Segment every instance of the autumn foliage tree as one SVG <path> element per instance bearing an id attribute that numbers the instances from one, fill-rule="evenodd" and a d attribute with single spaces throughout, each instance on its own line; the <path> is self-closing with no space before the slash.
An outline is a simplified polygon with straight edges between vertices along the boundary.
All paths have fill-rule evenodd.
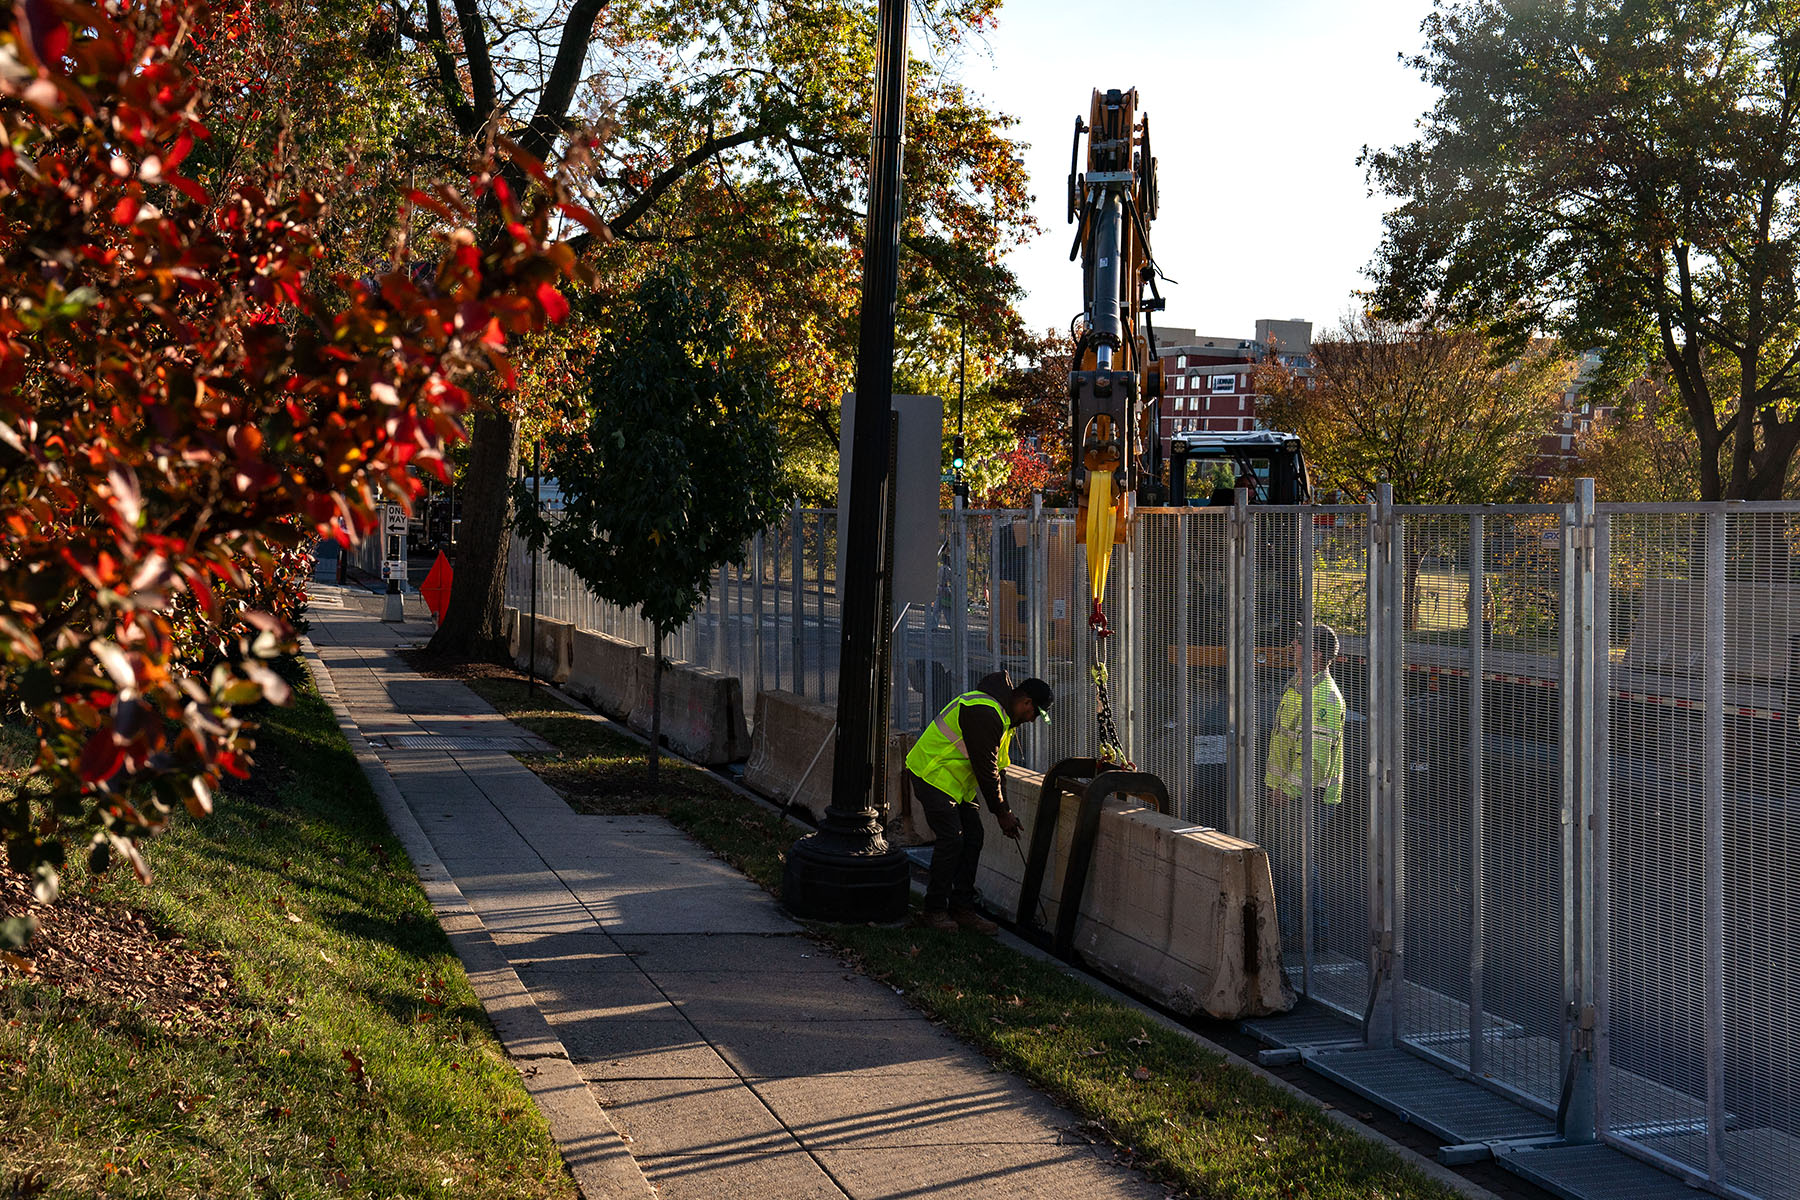
<path id="1" fill-rule="evenodd" d="M 287 692 L 267 662 L 289 639 L 294 558 L 313 535 L 371 530 L 381 499 L 407 500 L 421 486 L 411 469 L 438 471 L 467 402 L 466 376 L 506 368 L 505 341 L 567 311 L 556 283 L 574 270 L 573 254 L 547 237 L 557 194 L 552 181 L 530 212 L 490 174 L 471 179 L 472 196 L 488 195 L 507 218 L 485 241 L 468 230 L 469 201 L 447 187 L 414 196 L 443 233 L 430 265 L 398 259 L 376 277 L 319 279 L 321 200 L 267 166 L 214 196 L 186 173 L 191 156 L 218 135 L 208 124 L 215 97 L 237 81 L 206 74 L 216 39 L 229 39 L 255 5 L 179 0 L 107 6 L 28 0 L 0 28 L 0 582 L 0 700 L 36 734 L 37 752 L 24 787 L 0 803 L 0 824 L 12 869 L 37 873 L 40 894 L 51 895 L 70 845 L 86 845 L 93 869 L 121 856 L 146 875 L 136 839 L 163 829 L 177 810 L 206 814 L 221 776 L 244 776 L 253 746 L 246 706 Z"/>

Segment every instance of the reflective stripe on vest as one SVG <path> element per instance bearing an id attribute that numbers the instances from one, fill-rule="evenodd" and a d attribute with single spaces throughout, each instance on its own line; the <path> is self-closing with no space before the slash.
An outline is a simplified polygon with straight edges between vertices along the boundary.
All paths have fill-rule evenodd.
<path id="1" fill-rule="evenodd" d="M 1010 764 L 1009 753 L 1013 727 L 1002 705 L 986 692 L 974 691 L 954 699 L 930 724 L 906 757 L 906 768 L 924 782 L 944 793 L 957 803 L 975 803 L 979 795 L 979 787 L 960 726 L 962 708 L 966 705 L 981 705 L 993 709 L 1002 718 L 1003 730 L 998 749 L 997 768 L 1002 775 Z"/>

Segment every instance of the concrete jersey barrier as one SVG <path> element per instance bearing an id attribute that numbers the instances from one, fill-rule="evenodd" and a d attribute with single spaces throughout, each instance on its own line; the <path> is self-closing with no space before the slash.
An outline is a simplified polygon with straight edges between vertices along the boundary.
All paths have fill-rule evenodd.
<path id="1" fill-rule="evenodd" d="M 572 665 L 565 689 L 607 715 L 619 719 L 629 719 L 634 704 L 639 667 L 649 661 L 646 652 L 635 644 L 605 634 L 578 630 L 573 637 Z"/>
<path id="2" fill-rule="evenodd" d="M 558 685 L 568 680 L 573 663 L 574 627 L 569 623 L 540 616 L 535 621 L 536 677 Z M 533 638 L 531 617 L 527 614 L 520 617 L 517 646 L 514 651 L 514 663 L 522 670 L 529 670 Z"/>
<path id="3" fill-rule="evenodd" d="M 1075 934 L 1075 948 L 1089 967 L 1180 1014 L 1235 1019 L 1288 1011 L 1296 997 L 1282 969 L 1272 878 L 1266 851 L 1253 844 L 1121 801 L 1104 808 Z M 977 883 L 988 906 L 1008 916 L 1017 912 L 1024 866 L 984 807 L 987 844 Z M 1080 800 L 1066 795 L 1041 899 L 1040 928 L 1054 928 Z M 1025 827 L 1020 844 L 1028 845 L 1040 796 L 1041 776 L 1016 769 L 1009 773 L 1008 800 Z"/>
<path id="4" fill-rule="evenodd" d="M 661 733 L 672 750 L 705 766 L 720 766 L 745 759 L 751 748 L 740 682 L 736 677 L 678 662 L 665 663 L 661 679 L 662 701 Z M 633 730 L 648 736 L 652 725 L 651 691 L 653 683 L 653 659 L 646 652 L 636 661 L 628 723 Z"/>
<path id="5" fill-rule="evenodd" d="M 822 818 L 831 800 L 835 752 L 836 707 L 813 703 L 791 692 L 766 690 L 757 697 L 751 749 L 745 772 L 744 785 L 771 799 L 810 811 L 816 819 Z M 890 738 L 885 798 L 889 822 L 898 809 L 904 758 L 912 739 L 897 733 Z M 902 842 L 920 840 L 897 830 Z"/>

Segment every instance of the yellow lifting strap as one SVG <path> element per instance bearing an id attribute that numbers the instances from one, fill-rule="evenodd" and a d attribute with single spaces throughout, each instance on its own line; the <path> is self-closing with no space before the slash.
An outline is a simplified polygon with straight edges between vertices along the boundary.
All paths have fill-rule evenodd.
<path id="1" fill-rule="evenodd" d="M 1113 474 L 1110 470 L 1090 470 L 1088 474 L 1087 520 L 1085 534 L 1088 567 L 1092 599 L 1097 603 L 1102 600 L 1115 540 L 1117 517 L 1112 494 Z"/>

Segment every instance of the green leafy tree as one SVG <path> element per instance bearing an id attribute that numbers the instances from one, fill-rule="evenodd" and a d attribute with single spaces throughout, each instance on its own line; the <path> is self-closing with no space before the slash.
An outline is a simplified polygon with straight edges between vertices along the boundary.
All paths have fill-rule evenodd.
<path id="1" fill-rule="evenodd" d="M 765 350 L 790 477 L 821 496 L 834 487 L 839 399 L 853 372 L 874 45 L 874 6 L 860 0 L 801 0 L 725 5 L 689 0 L 568 0 L 539 12 L 498 0 L 404 0 L 393 22 L 416 90 L 470 148 L 499 130 L 540 159 L 580 164 L 588 207 L 605 218 L 606 231 L 577 241 L 605 264 L 610 296 L 625 296 L 639 280 L 675 267 L 716 284 L 740 325 L 744 346 Z M 1001 253 L 1031 230 L 1026 172 L 1005 122 L 943 73 L 993 18 L 999 0 L 927 0 L 914 6 L 919 50 L 910 70 L 908 140 L 925 151 L 907 155 L 901 296 L 954 295 L 970 309 L 970 351 L 1007 345 L 1018 287 Z M 516 410 L 496 404 L 476 419 L 463 489 L 465 519 L 450 610 L 432 645 L 448 653 L 482 653 L 499 645 L 508 488 L 518 440 Z M 578 131 L 596 126 L 608 134 L 600 145 L 580 138 Z"/>
<path id="2" fill-rule="evenodd" d="M 785 503 L 767 364 L 742 351 L 740 329 L 721 293 L 697 287 L 679 272 L 646 279 L 629 303 L 619 306 L 599 336 L 572 435 L 553 441 L 546 467 L 559 481 L 565 510 L 549 520 L 528 504 L 520 506 L 520 526 L 533 546 L 547 545 L 550 558 L 569 567 L 595 594 L 618 606 L 638 609 L 655 631 L 649 775 L 656 782 L 660 738 L 664 639 L 691 618 L 709 591 L 713 573 L 724 563 L 742 564 L 747 540 L 779 519 Z"/>
<path id="3" fill-rule="evenodd" d="M 1782 496 L 1800 438 L 1800 5 L 1792 0 L 1591 0 L 1581 4 L 1445 0 L 1423 25 L 1428 43 L 1413 63 L 1441 93 L 1416 142 L 1363 156 L 1372 186 L 1398 198 L 1374 267 L 1380 311 L 1403 318 L 1434 308 L 1458 323 L 1489 319 L 1521 345 L 1530 332 L 1556 332 L 1569 345 L 1602 347 L 1612 379 L 1631 380 L 1660 360 L 1686 409 L 1697 442 L 1702 499 L 1773 499 Z"/>
<path id="4" fill-rule="evenodd" d="M 1347 320 L 1314 344 L 1311 372 L 1297 373 L 1271 363 L 1259 372 L 1258 391 L 1266 397 L 1259 412 L 1266 425 L 1300 435 L 1319 491 L 1367 495 L 1382 481 L 1393 485 L 1395 501 L 1402 504 L 1487 503 L 1516 498 L 1529 486 L 1526 476 L 1555 417 L 1575 364 L 1541 341 L 1508 361 L 1496 361 L 1503 344 L 1479 330 L 1445 330 L 1365 316 Z"/>

